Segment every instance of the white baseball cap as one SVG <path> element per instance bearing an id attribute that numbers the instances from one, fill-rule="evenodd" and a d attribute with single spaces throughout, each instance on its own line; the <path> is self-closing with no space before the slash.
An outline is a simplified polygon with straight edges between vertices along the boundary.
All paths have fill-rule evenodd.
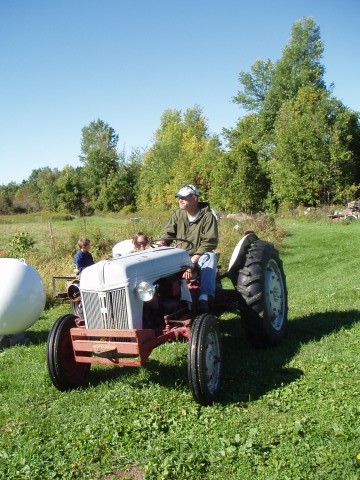
<path id="1" fill-rule="evenodd" d="M 175 194 L 175 197 L 185 197 L 189 195 L 194 195 L 199 196 L 199 192 L 197 188 L 194 185 L 190 184 L 183 184 L 177 194 Z"/>

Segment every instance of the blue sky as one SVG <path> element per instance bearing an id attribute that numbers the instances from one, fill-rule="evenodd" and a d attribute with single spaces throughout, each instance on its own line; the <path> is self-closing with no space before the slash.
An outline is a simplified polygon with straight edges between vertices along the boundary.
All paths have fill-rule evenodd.
<path id="1" fill-rule="evenodd" d="M 238 77 L 239 71 L 248 71 L 257 58 L 278 60 L 290 37 L 292 24 L 303 17 L 312 16 L 319 27 L 325 50 L 323 62 L 326 68 L 325 82 L 335 84 L 334 95 L 353 110 L 360 111 L 360 2 L 356 0 L 191 0 L 60 0 L 0 0 L 0 57 L 1 61 L 0 90 L 0 184 L 25 181 L 34 169 L 46 167 L 62 169 L 66 165 L 79 166 L 81 128 L 100 117 L 119 133 L 118 148 L 129 154 L 132 148 L 147 148 L 151 146 L 155 130 L 159 127 L 161 114 L 168 108 L 183 110 L 198 104 L 202 109 L 212 133 L 221 133 L 223 127 L 233 127 L 242 113 L 231 100 L 240 88 Z"/>

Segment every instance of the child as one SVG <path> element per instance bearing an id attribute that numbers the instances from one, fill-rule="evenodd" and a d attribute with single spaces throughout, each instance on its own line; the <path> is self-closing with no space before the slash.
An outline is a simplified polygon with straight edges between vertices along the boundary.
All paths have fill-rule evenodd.
<path id="1" fill-rule="evenodd" d="M 91 253 L 90 252 L 90 240 L 86 238 L 80 238 L 78 242 L 79 251 L 76 254 L 74 258 L 74 263 L 77 270 L 76 275 L 80 275 L 84 268 L 94 264 L 94 261 Z"/>
<path id="2" fill-rule="evenodd" d="M 143 250 L 147 247 L 148 243 L 148 237 L 143 232 L 139 232 L 133 237 L 132 242 L 135 248 L 135 252 L 137 250 Z"/>

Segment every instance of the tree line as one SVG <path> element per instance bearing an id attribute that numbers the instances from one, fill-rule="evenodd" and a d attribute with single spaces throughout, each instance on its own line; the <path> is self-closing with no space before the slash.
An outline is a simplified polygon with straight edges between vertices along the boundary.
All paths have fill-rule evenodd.
<path id="1" fill-rule="evenodd" d="M 33 170 L 29 178 L 20 184 L 12 183 L 0 186 L 0 214 L 41 211 L 63 211 L 83 215 L 98 211 L 106 212 L 133 211 L 149 208 L 170 208 L 174 203 L 174 193 L 183 182 L 197 184 L 203 199 L 209 200 L 214 208 L 227 211 L 253 213 L 261 211 L 277 211 L 280 207 L 291 208 L 299 205 L 310 206 L 338 203 L 344 204 L 360 195 L 360 136 L 359 113 L 351 110 L 333 95 L 333 85 L 327 86 L 324 79 L 325 67 L 321 62 L 324 51 L 319 29 L 313 18 L 305 17 L 292 25 L 291 34 L 279 60 L 257 59 L 249 72 L 239 72 L 240 89 L 232 99 L 245 113 L 233 128 L 223 129 L 222 134 L 210 134 L 208 124 L 200 106 L 193 106 L 184 111 L 167 109 L 163 112 L 152 146 L 145 151 L 134 149 L 129 156 L 117 149 L 119 137 L 112 127 L 100 118 L 82 129 L 80 167 L 65 166 L 61 171 L 47 167 Z"/>

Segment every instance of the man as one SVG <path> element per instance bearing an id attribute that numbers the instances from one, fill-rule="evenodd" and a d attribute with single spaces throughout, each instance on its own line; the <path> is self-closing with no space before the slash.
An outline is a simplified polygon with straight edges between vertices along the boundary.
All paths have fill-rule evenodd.
<path id="1" fill-rule="evenodd" d="M 193 245 L 184 244 L 179 246 L 186 249 L 189 253 L 193 264 L 193 268 L 189 269 L 184 273 L 184 277 L 188 279 L 192 276 L 193 270 L 197 265 L 200 269 L 201 275 L 199 303 L 198 307 L 199 313 L 204 313 L 209 311 L 208 302 L 212 300 L 215 295 L 217 259 L 214 250 L 217 246 L 218 242 L 218 234 L 217 221 L 210 208 L 209 204 L 204 202 L 199 202 L 199 191 L 194 185 L 188 184 L 183 185 L 175 196 L 179 202 L 179 208 L 173 214 L 163 231 L 163 237 L 176 237 L 190 241 Z"/>

